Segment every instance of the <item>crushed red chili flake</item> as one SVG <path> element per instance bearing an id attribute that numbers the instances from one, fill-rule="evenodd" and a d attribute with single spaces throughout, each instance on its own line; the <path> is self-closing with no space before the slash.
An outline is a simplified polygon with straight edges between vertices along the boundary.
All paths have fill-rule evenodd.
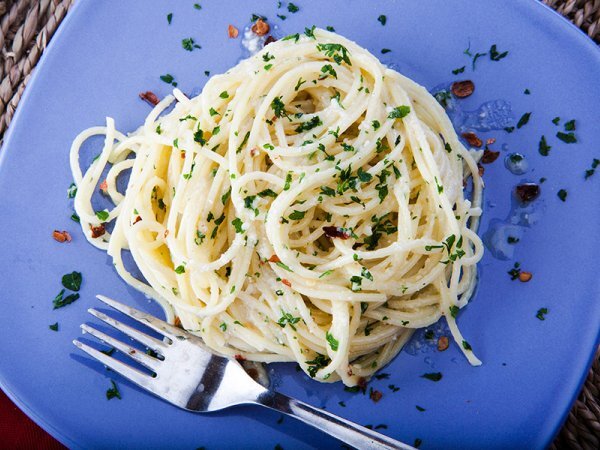
<path id="1" fill-rule="evenodd" d="M 159 99 L 158 98 L 154 93 L 150 91 L 146 91 L 139 94 L 139 97 L 143 100 L 154 106 L 155 106 L 159 103 Z"/>
<path id="2" fill-rule="evenodd" d="M 233 357 L 238 361 L 246 361 L 246 358 L 243 356 L 239 354 L 237 354 Z"/>
<path id="3" fill-rule="evenodd" d="M 480 177 L 482 177 L 483 176 L 485 172 L 485 168 L 480 164 L 478 164 L 478 172 Z"/>
<path id="4" fill-rule="evenodd" d="M 250 150 L 250 156 L 253 157 L 259 154 L 259 150 L 255 147 Z"/>
<path id="5" fill-rule="evenodd" d="M 499 156 L 500 152 L 487 149 L 485 149 L 482 157 L 480 161 L 484 164 L 489 164 L 494 162 Z"/>
<path id="6" fill-rule="evenodd" d="M 371 400 L 375 403 L 379 402 L 383 396 L 383 395 L 380 391 L 376 390 L 371 390 L 369 396 Z"/>
<path id="7" fill-rule="evenodd" d="M 229 26 L 228 24 L 228 34 L 229 38 L 237 38 L 239 34 L 239 30 L 234 26 L 230 24 Z"/>
<path id="8" fill-rule="evenodd" d="M 350 234 L 344 229 L 340 227 L 332 226 L 325 226 L 324 225 L 323 230 L 326 236 L 330 238 L 339 238 L 343 240 L 346 240 L 350 238 Z"/>
<path id="9" fill-rule="evenodd" d="M 449 341 L 448 337 L 444 336 L 440 336 L 438 340 L 437 347 L 438 351 L 444 351 L 448 349 L 449 345 Z"/>
<path id="10" fill-rule="evenodd" d="M 53 233 L 53 238 L 57 241 L 61 243 L 67 242 L 71 242 L 72 239 L 70 235 L 67 231 L 62 231 L 54 230 Z"/>
<path id="11" fill-rule="evenodd" d="M 107 181 L 105 179 L 104 182 L 103 180 L 99 186 L 100 191 L 104 194 L 106 194 L 108 189 Z"/>
<path id="12" fill-rule="evenodd" d="M 483 144 L 481 140 L 475 133 L 471 132 L 465 132 L 460 135 L 468 142 L 468 144 L 474 147 L 480 148 Z"/>
<path id="13" fill-rule="evenodd" d="M 268 260 L 268 262 L 272 262 L 274 263 L 281 262 L 280 258 L 276 255 L 274 253 Z"/>
<path id="14" fill-rule="evenodd" d="M 169 234 L 169 230 L 168 229 L 164 231 L 164 238 L 167 238 Z"/>
<path id="15" fill-rule="evenodd" d="M 135 219 L 133 223 L 134 224 L 135 224 L 142 220 L 141 216 L 138 215 Z"/>
<path id="16" fill-rule="evenodd" d="M 540 187 L 533 183 L 526 183 L 521 185 L 516 186 L 515 191 L 516 196 L 523 202 L 529 202 L 535 200 L 539 196 L 540 192 Z"/>
<path id="17" fill-rule="evenodd" d="M 96 226 L 90 225 L 90 229 L 92 234 L 92 238 L 98 238 L 105 234 L 105 225 L 103 224 L 98 225 L 100 226 Z"/>
<path id="18" fill-rule="evenodd" d="M 263 20 L 259 18 L 252 26 L 251 29 L 255 34 L 259 36 L 263 36 L 267 34 L 270 30 L 270 26 Z"/>
<path id="19" fill-rule="evenodd" d="M 268 36 L 265 41 L 262 47 L 267 46 L 267 45 L 277 41 L 273 36 Z"/>
<path id="20" fill-rule="evenodd" d="M 532 275 L 533 276 L 531 272 L 523 271 L 521 271 L 518 276 L 520 282 L 528 282 L 532 279 Z"/>
<path id="21" fill-rule="evenodd" d="M 181 158 L 184 159 L 185 159 L 186 153 L 186 151 L 185 150 L 181 150 L 180 153 Z"/>
<path id="22" fill-rule="evenodd" d="M 488 138 L 486 141 L 486 145 L 493 145 L 496 141 L 496 139 L 494 138 Z"/>
<path id="23" fill-rule="evenodd" d="M 452 83 L 451 90 L 454 95 L 459 98 L 464 98 L 469 96 L 473 93 L 475 88 L 474 83 L 470 80 L 466 80 L 462 81 L 457 81 Z"/>
<path id="24" fill-rule="evenodd" d="M 285 285 L 291 288 L 292 286 L 291 282 L 290 281 L 286 279 L 282 279 L 281 282 Z"/>
<path id="25" fill-rule="evenodd" d="M 366 391 L 367 383 L 367 382 L 366 378 L 362 377 L 360 377 L 357 382 L 357 386 L 364 392 Z"/>
<path id="26" fill-rule="evenodd" d="M 174 326 L 182 328 L 182 325 L 181 320 L 179 316 L 175 316 L 174 321 Z"/>

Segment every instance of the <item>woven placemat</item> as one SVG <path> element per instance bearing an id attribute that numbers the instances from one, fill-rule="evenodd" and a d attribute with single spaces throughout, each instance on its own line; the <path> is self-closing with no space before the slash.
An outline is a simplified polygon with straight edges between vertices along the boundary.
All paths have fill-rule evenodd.
<path id="1" fill-rule="evenodd" d="M 0 0 L 0 147 L 4 133 L 11 121 L 24 89 L 43 51 L 72 4 L 74 0 Z M 560 433 L 552 444 L 551 449 L 600 449 L 600 350 L 596 356 L 583 388 L 568 417 Z M 600 44 L 600 0 L 542 0 L 580 28 L 592 39 Z"/>

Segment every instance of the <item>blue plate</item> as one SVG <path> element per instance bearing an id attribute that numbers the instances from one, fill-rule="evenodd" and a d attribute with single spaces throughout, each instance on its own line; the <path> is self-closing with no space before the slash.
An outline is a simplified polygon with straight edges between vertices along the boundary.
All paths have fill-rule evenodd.
<path id="1" fill-rule="evenodd" d="M 284 448 L 337 447 L 338 443 L 315 430 L 257 407 L 241 407 L 206 416 L 184 412 L 147 394 L 76 351 L 70 341 L 79 334 L 79 324 L 89 320 L 86 309 L 99 303 L 93 296 L 100 292 L 158 314 L 158 308 L 128 287 L 116 275 L 107 256 L 86 243 L 77 225 L 70 220 L 72 206 L 65 193 L 71 181 L 67 155 L 72 138 L 84 128 L 102 123 L 107 115 L 114 117 L 120 130 L 134 130 L 150 110 L 136 95 L 150 89 L 162 97 L 172 89 L 158 77 L 170 72 L 185 92 L 197 91 L 206 82 L 205 70 L 218 74 L 235 65 L 242 55 L 240 40 L 227 38 L 228 23 L 243 29 L 253 13 L 266 15 L 280 37 L 312 25 L 333 27 L 430 89 L 457 79 L 473 79 L 476 93 L 460 103 L 464 114 L 497 99 L 510 103 L 513 126 L 525 112 L 531 112 L 529 123 L 511 133 L 501 130 L 479 131 L 480 137 L 498 139 L 492 147 L 502 152 L 501 159 L 485 167 L 486 199 L 481 231 L 488 243 L 505 230 L 518 234 L 519 242 L 500 252 L 487 251 L 481 264 L 478 294 L 458 318 L 461 329 L 485 364 L 471 368 L 454 345 L 440 353 L 421 331 L 384 372 L 390 377 L 369 383 L 384 394 L 376 405 L 365 395 L 346 392 L 340 384 L 325 385 L 309 380 L 289 363 L 271 366 L 277 389 L 365 425 L 381 426 L 383 432 L 407 442 L 422 440 L 422 448 L 541 448 L 548 445 L 561 424 L 580 387 L 598 341 L 600 317 L 600 283 L 595 262 L 600 251 L 600 173 L 583 179 L 594 158 L 600 158 L 597 136 L 600 113 L 600 53 L 595 45 L 575 28 L 536 1 L 359 1 L 297 2 L 300 11 L 293 14 L 273 0 L 258 2 L 204 1 L 197 10 L 192 2 L 141 1 L 78 2 L 53 40 L 25 94 L 0 155 L 0 234 L 4 243 L 0 260 L 3 351 L 0 360 L 0 385 L 25 412 L 66 445 L 75 448 L 268 448 L 280 443 Z M 60 275 L 75 270 L 83 272 L 82 299 L 67 307 L 53 311 L 52 300 L 60 289 Z M 522 181 L 536 182 L 544 177 L 540 197 L 530 209 L 516 205 L 512 191 Z M 513 175 L 501 160 L 512 151 L 525 155 L 530 167 L 523 175 Z M 555 137 L 569 119 L 576 119 L 576 143 L 566 144 Z M 507 273 L 517 261 L 534 276 L 528 284 L 511 280 Z M 509 55 L 498 61 L 479 56 L 474 69 L 471 54 L 489 52 L 491 46 Z M 54 229 L 71 231 L 73 242 L 61 245 L 50 237 Z M 122 400 L 106 400 L 105 393 L 113 378 L 121 390 Z M 192 37 L 203 48 L 184 51 L 181 40 Z M 552 148 L 548 157 L 537 152 L 542 134 Z M 421 377 L 426 372 L 442 372 L 439 383 Z M 543 321 L 535 317 L 541 307 L 548 310 Z M 563 203 L 556 194 L 562 188 L 569 194 Z M 377 19 L 381 14 L 388 16 L 385 27 Z M 452 70 L 464 66 L 466 71 L 454 76 Z M 456 124 L 472 116 L 455 116 Z M 58 333 L 47 327 L 58 321 Z M 560 115 L 559 126 L 551 121 Z"/>

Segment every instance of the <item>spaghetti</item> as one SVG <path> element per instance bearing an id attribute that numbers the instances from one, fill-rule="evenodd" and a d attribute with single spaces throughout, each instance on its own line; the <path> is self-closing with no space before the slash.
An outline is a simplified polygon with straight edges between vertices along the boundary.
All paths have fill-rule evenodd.
<path id="1" fill-rule="evenodd" d="M 443 109 L 423 87 L 385 66 L 363 48 L 336 34 L 313 28 L 273 43 L 222 75 L 212 77 L 198 96 L 190 99 L 177 89 L 155 107 L 138 130 L 127 136 L 119 133 L 110 117 L 105 127 L 88 128 L 75 139 L 71 151 L 71 168 L 77 188 L 75 208 L 88 241 L 110 254 L 118 274 L 129 284 L 161 303 L 170 322 L 178 318 L 184 328 L 197 334 L 216 353 L 262 362 L 296 361 L 307 374 L 320 381 L 341 381 L 352 387 L 395 357 L 415 329 L 430 325 L 445 315 L 455 341 L 472 364 L 481 364 L 455 325 L 456 312 L 467 304 L 476 283 L 476 265 L 484 250 L 476 233 L 481 201 L 482 181 L 478 173 L 476 155 L 463 147 Z M 78 153 L 83 141 L 94 135 L 105 135 L 103 151 L 82 174 Z M 106 193 L 115 205 L 111 211 L 94 211 L 91 199 L 106 169 Z M 145 280 L 136 279 L 124 268 L 122 250 L 129 250 Z M 130 176 L 125 193 L 117 191 L 116 179 L 126 172 Z M 115 223 L 111 234 L 103 228 L 109 221 Z M 464 185 L 472 186 L 466 199 Z"/>

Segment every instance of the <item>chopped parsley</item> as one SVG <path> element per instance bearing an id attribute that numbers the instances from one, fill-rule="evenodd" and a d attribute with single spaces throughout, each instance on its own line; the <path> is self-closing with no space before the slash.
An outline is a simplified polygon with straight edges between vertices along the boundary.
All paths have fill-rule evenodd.
<path id="1" fill-rule="evenodd" d="M 229 95 L 227 91 L 224 91 L 219 94 L 219 96 L 220 98 L 225 99 L 229 98 Z"/>
<path id="2" fill-rule="evenodd" d="M 299 11 L 299 7 L 295 5 L 296 4 L 290 2 L 289 4 L 288 2 L 287 8 L 290 13 L 296 13 Z"/>
<path id="3" fill-rule="evenodd" d="M 81 287 L 82 279 L 82 273 L 74 271 L 71 273 L 63 275 L 62 280 L 62 285 L 67 289 L 74 291 L 79 291 Z"/>
<path id="4" fill-rule="evenodd" d="M 531 115 L 531 112 L 527 112 L 522 115 L 517 124 L 517 129 L 519 129 L 528 123 Z"/>
<path id="5" fill-rule="evenodd" d="M 298 133 L 305 131 L 308 131 L 318 126 L 322 125 L 321 117 L 317 116 L 313 116 L 309 121 L 301 123 L 295 130 Z"/>
<path id="6" fill-rule="evenodd" d="M 164 82 L 172 85 L 175 87 L 177 86 L 177 82 L 174 81 L 174 77 L 170 74 L 166 73 L 168 74 L 162 75 L 161 74 L 160 79 Z"/>
<path id="7" fill-rule="evenodd" d="M 334 27 L 330 26 L 326 26 L 326 30 L 331 32 L 335 32 L 335 31 Z"/>
<path id="8" fill-rule="evenodd" d="M 565 202 L 568 194 L 566 190 L 564 189 L 560 189 L 557 193 L 558 198 L 562 201 Z"/>
<path id="9" fill-rule="evenodd" d="M 324 65 L 321 69 L 321 73 L 325 74 L 320 78 L 323 79 L 330 75 L 335 78 L 337 79 L 337 74 L 332 65 L 330 64 L 326 64 L 328 65 Z"/>
<path id="10" fill-rule="evenodd" d="M 49 329 L 54 331 L 58 331 L 59 330 L 59 326 L 58 322 L 54 322 L 56 323 L 49 325 Z"/>
<path id="11" fill-rule="evenodd" d="M 176 274 L 181 274 L 185 273 L 185 269 L 184 265 L 179 265 L 174 269 Z"/>
<path id="12" fill-rule="evenodd" d="M 382 26 L 385 26 L 387 22 L 387 18 L 386 15 L 380 15 L 377 20 L 381 23 Z"/>
<path id="13" fill-rule="evenodd" d="M 594 175 L 595 171 L 595 170 L 600 164 L 600 159 L 598 159 L 594 158 L 591 165 L 591 168 L 586 170 L 584 178 L 587 179 L 593 175 Z"/>
<path id="14" fill-rule="evenodd" d="M 462 67 L 452 70 L 452 73 L 455 75 L 457 75 L 464 72 L 466 67 L 467 66 L 462 66 Z"/>
<path id="15" fill-rule="evenodd" d="M 317 44 L 317 50 L 323 52 L 326 56 L 332 58 L 339 65 L 343 62 L 347 63 L 348 65 L 352 65 L 348 55 L 348 51 L 343 45 L 334 43 L 326 43 L 324 44 Z"/>
<path id="16" fill-rule="evenodd" d="M 540 138 L 538 150 L 541 155 L 544 156 L 548 156 L 551 146 L 548 145 L 546 139 L 544 135 L 542 135 L 541 140 Z"/>
<path id="17" fill-rule="evenodd" d="M 300 317 L 295 317 L 291 314 L 289 313 L 285 313 L 282 309 L 282 315 L 278 321 L 277 323 L 283 328 L 287 325 L 288 325 L 295 331 L 297 330 L 295 326 L 295 324 L 296 324 L 301 320 Z"/>
<path id="18" fill-rule="evenodd" d="M 331 360 L 327 357 L 319 353 L 317 353 L 314 359 L 305 362 L 308 366 L 307 371 L 313 379 L 316 375 L 317 371 L 322 368 L 327 366 Z"/>
<path id="19" fill-rule="evenodd" d="M 71 183 L 67 191 L 68 197 L 69 198 L 74 198 L 77 192 L 77 186 L 74 184 L 76 183 Z"/>
<path id="20" fill-rule="evenodd" d="M 435 372 L 431 373 L 426 373 L 420 376 L 423 378 L 436 382 L 440 381 L 442 378 L 442 373 L 440 372 Z"/>
<path id="21" fill-rule="evenodd" d="M 167 19 L 169 26 L 172 22 L 173 15 L 172 13 L 168 13 L 170 14 L 167 14 Z"/>
<path id="22" fill-rule="evenodd" d="M 492 45 L 489 52 L 490 58 L 493 61 L 499 61 L 504 58 L 508 55 L 508 51 L 500 52 L 498 52 L 496 44 Z"/>
<path id="23" fill-rule="evenodd" d="M 382 54 L 386 54 L 392 51 L 390 50 L 392 49 L 386 48 L 382 48 L 381 51 Z M 364 91 L 368 93 L 368 90 Z"/>
<path id="24" fill-rule="evenodd" d="M 552 122 L 554 125 L 558 125 L 561 119 L 558 116 L 553 119 L 552 118 Z"/>
<path id="25" fill-rule="evenodd" d="M 513 281 L 517 279 L 518 278 L 520 273 L 521 273 L 520 264 L 519 262 L 515 262 L 512 269 L 507 272 Z"/>
<path id="26" fill-rule="evenodd" d="M 544 307 L 539 309 L 536 314 L 536 318 L 540 319 L 538 320 L 544 321 L 545 319 L 545 314 L 549 313 L 548 312 L 548 309 Z"/>
<path id="27" fill-rule="evenodd" d="M 326 335 L 326 339 L 330 346 L 333 351 L 337 351 L 338 350 L 339 342 L 338 340 L 334 338 L 334 337 L 331 333 L 327 332 Z"/>
<path id="28" fill-rule="evenodd" d="M 111 381 L 112 387 L 107 390 L 106 392 L 106 396 L 107 400 L 111 400 L 109 399 L 116 398 L 120 399 L 122 398 L 118 388 L 116 384 L 112 379 Z"/>
<path id="29" fill-rule="evenodd" d="M 65 297 L 64 298 L 65 290 L 66 289 L 62 289 L 53 300 L 53 309 L 57 309 L 65 306 L 74 302 L 79 299 L 80 295 L 77 293 L 71 294 Z"/>
<path id="30" fill-rule="evenodd" d="M 576 143 L 577 141 L 575 134 L 572 132 L 567 133 L 559 132 L 556 135 L 560 140 L 568 144 L 572 143 Z"/>
<path id="31" fill-rule="evenodd" d="M 575 120 L 573 119 L 564 124 L 564 129 L 567 131 L 573 131 L 576 129 Z"/>
<path id="32" fill-rule="evenodd" d="M 196 236 L 194 239 L 194 241 L 196 245 L 201 245 L 206 237 L 206 236 L 204 233 L 199 230 L 196 231 Z"/>
<path id="33" fill-rule="evenodd" d="M 300 220 L 304 218 L 306 213 L 305 211 L 301 211 L 295 210 L 289 215 L 289 219 L 292 220 Z"/>
<path id="34" fill-rule="evenodd" d="M 201 47 L 200 45 L 196 44 L 194 39 L 190 37 L 191 38 L 186 38 L 182 40 L 182 47 L 187 51 L 193 51 L 195 48 L 200 49 Z"/>
<path id="35" fill-rule="evenodd" d="M 393 119 L 399 119 L 403 118 L 409 114 L 411 110 L 410 106 L 402 105 L 397 107 L 396 107 L 388 114 L 388 118 Z"/>
<path id="36" fill-rule="evenodd" d="M 276 117 L 288 117 L 288 113 L 285 110 L 285 106 L 281 99 L 283 97 L 279 96 L 281 97 L 275 97 L 271 103 L 271 107 L 273 110 Z"/>
<path id="37" fill-rule="evenodd" d="M 310 28 L 305 27 L 305 31 L 304 34 L 308 37 L 312 39 L 316 39 L 315 34 L 314 36 L 314 31 L 316 27 L 314 25 Z"/>
<path id="38" fill-rule="evenodd" d="M 107 210 L 102 210 L 104 211 L 99 211 L 95 214 L 98 219 L 104 222 L 108 219 L 109 215 L 109 214 Z"/>
<path id="39" fill-rule="evenodd" d="M 232 225 L 234 226 L 236 233 L 242 233 L 244 232 L 243 227 L 243 223 L 241 219 L 240 218 L 236 218 L 232 221 Z"/>

